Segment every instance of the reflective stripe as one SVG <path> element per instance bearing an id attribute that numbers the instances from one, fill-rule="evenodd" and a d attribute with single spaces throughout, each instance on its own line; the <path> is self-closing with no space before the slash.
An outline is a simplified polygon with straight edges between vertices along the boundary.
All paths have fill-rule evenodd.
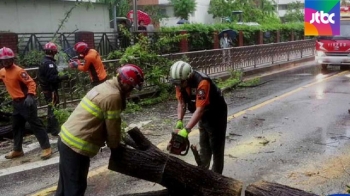
<path id="1" fill-rule="evenodd" d="M 70 145 L 76 148 L 93 154 L 97 154 L 100 147 L 97 146 L 93 144 L 87 142 L 73 135 L 63 126 L 62 125 L 60 135 L 61 139 L 68 143 Z"/>
<path id="2" fill-rule="evenodd" d="M 120 118 L 120 115 L 121 111 L 119 110 L 115 110 L 117 111 L 107 111 L 105 114 L 105 119 L 116 119 Z"/>
<path id="3" fill-rule="evenodd" d="M 82 107 L 90 113 L 98 118 L 103 119 L 104 117 L 102 112 L 101 109 L 88 99 L 85 96 L 80 103 Z"/>

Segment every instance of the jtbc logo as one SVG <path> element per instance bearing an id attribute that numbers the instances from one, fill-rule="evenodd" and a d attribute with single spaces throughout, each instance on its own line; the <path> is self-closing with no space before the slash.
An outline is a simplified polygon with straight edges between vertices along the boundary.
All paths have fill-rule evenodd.
<path id="1" fill-rule="evenodd" d="M 334 13 L 331 14 L 325 13 L 322 11 L 320 13 L 318 12 L 312 14 L 312 18 L 310 22 L 312 24 L 316 22 L 316 23 L 321 24 L 329 24 L 327 23 L 335 24 L 335 23 L 334 19 L 333 21 Z M 326 21 L 325 19 L 326 17 Z"/>

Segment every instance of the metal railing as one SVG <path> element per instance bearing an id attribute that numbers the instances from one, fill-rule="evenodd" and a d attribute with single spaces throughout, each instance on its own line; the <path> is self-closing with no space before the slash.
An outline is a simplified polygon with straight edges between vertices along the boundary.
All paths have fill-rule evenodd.
<path id="1" fill-rule="evenodd" d="M 18 40 L 19 38 L 18 45 L 19 53 L 20 55 L 24 55 L 26 54 L 30 51 L 35 50 L 42 51 L 44 46 L 47 42 L 52 41 L 54 34 L 52 33 L 30 33 L 32 34 L 24 33 L 18 33 Z M 57 42 L 62 48 L 62 50 L 66 50 L 72 47 L 73 46 L 75 42 L 75 38 L 74 33 L 59 33 L 55 36 L 57 36 Z"/>
<path id="2" fill-rule="evenodd" d="M 277 63 L 283 63 L 314 56 L 314 40 L 304 40 L 300 41 L 296 41 L 250 46 L 238 47 L 226 49 L 209 50 L 161 55 L 172 60 L 176 60 L 187 56 L 188 61 L 193 67 L 194 69 L 205 73 L 209 75 L 221 74 L 226 73 L 232 70 L 240 70 L 246 68 L 255 68 L 270 65 Z M 74 70 L 71 70 L 70 73 L 73 77 L 68 81 L 62 82 L 62 87 L 59 92 L 62 105 L 65 107 L 71 103 L 77 102 L 90 89 L 91 89 L 89 77 L 87 73 Z M 109 75 L 114 75 L 116 67 L 120 66 L 119 60 L 110 60 L 106 61 L 103 61 Z M 39 85 L 37 85 L 38 107 L 45 107 L 46 104 Z M 27 71 L 37 82 L 37 72 L 38 68 L 28 68 Z M 4 98 L 3 96 L 7 94 L 3 85 L 0 85 L 0 102 L 3 102 Z M 145 89 L 152 87 L 146 80 Z M 164 82 L 168 82 L 166 75 L 162 80 Z"/>
<path id="3" fill-rule="evenodd" d="M 21 56 L 23 56 L 34 50 L 38 51 L 42 51 L 45 44 L 50 41 L 56 36 L 56 43 L 60 45 L 62 50 L 72 56 L 76 55 L 72 48 L 77 41 L 74 31 L 70 33 L 57 33 L 55 36 L 55 33 L 18 33 L 18 51 Z M 132 33 L 130 38 L 113 32 L 94 32 L 94 48 L 99 52 L 101 56 L 107 56 L 111 52 L 118 49 L 123 50 L 129 46 L 137 42 L 139 33 Z M 171 35 L 175 33 L 164 33 L 158 32 L 156 33 L 148 33 L 150 39 L 154 41 L 158 39 L 162 35 Z M 173 43 L 173 46 L 170 52 L 179 51 L 179 43 Z"/>
<path id="4" fill-rule="evenodd" d="M 196 69 L 209 75 L 228 71 L 233 69 L 238 70 L 250 67 L 254 68 L 273 64 L 291 61 L 304 58 L 305 57 L 309 57 L 314 55 L 314 40 L 302 40 L 300 41 L 294 41 L 259 45 L 239 47 L 236 47 L 228 49 L 221 49 L 178 53 L 166 55 L 168 58 L 175 59 L 179 59 L 184 56 L 188 58 L 191 65 Z"/>

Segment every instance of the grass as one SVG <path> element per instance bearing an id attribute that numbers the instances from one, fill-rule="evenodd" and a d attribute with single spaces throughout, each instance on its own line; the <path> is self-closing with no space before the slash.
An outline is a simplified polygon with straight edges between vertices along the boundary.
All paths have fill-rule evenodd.
<path id="1" fill-rule="evenodd" d="M 250 87 L 258 85 L 260 82 L 260 77 L 258 77 L 244 81 L 243 80 L 243 72 L 239 71 L 230 71 L 230 76 L 229 78 L 225 80 L 217 79 L 215 83 L 216 83 L 218 87 L 222 89 L 226 88 L 243 87 Z"/>

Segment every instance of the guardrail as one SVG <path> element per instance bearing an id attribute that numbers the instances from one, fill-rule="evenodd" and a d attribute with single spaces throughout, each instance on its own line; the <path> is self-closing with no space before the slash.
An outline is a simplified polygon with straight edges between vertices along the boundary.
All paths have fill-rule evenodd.
<path id="1" fill-rule="evenodd" d="M 309 40 L 294 41 L 250 46 L 236 47 L 229 49 L 221 49 L 198 51 L 182 53 L 169 54 L 167 57 L 173 59 L 179 59 L 185 55 L 189 60 L 191 65 L 196 69 L 209 75 L 224 72 L 233 69 L 238 70 L 244 68 L 253 67 L 253 68 L 296 60 L 306 57 L 314 56 L 314 51 L 315 41 L 311 39 Z"/>
<path id="2" fill-rule="evenodd" d="M 246 68 L 255 68 L 270 65 L 277 63 L 283 63 L 314 56 L 314 40 L 302 40 L 300 41 L 295 41 L 260 45 L 239 47 L 228 49 L 222 49 L 198 51 L 182 53 L 178 53 L 163 55 L 162 56 L 173 60 L 180 59 L 185 56 L 186 56 L 194 69 L 205 73 L 209 75 L 220 74 L 233 70 L 240 70 Z M 72 71 L 73 77 L 68 81 L 64 81 L 59 92 L 62 106 L 66 108 L 68 104 L 78 102 L 83 95 L 91 88 L 90 84 L 90 80 L 87 73 L 76 71 Z M 109 74 L 114 74 L 116 67 L 120 66 L 119 60 L 106 60 L 104 63 Z M 38 104 L 39 108 L 45 107 L 46 105 L 44 98 L 39 85 L 37 86 Z M 37 80 L 37 68 L 30 68 L 26 69 L 36 82 Z M 0 102 L 3 102 L 7 93 L 3 85 L 0 85 Z M 152 86 L 146 82 L 145 92 L 147 88 Z M 167 82 L 167 78 L 163 78 L 163 82 Z"/>

